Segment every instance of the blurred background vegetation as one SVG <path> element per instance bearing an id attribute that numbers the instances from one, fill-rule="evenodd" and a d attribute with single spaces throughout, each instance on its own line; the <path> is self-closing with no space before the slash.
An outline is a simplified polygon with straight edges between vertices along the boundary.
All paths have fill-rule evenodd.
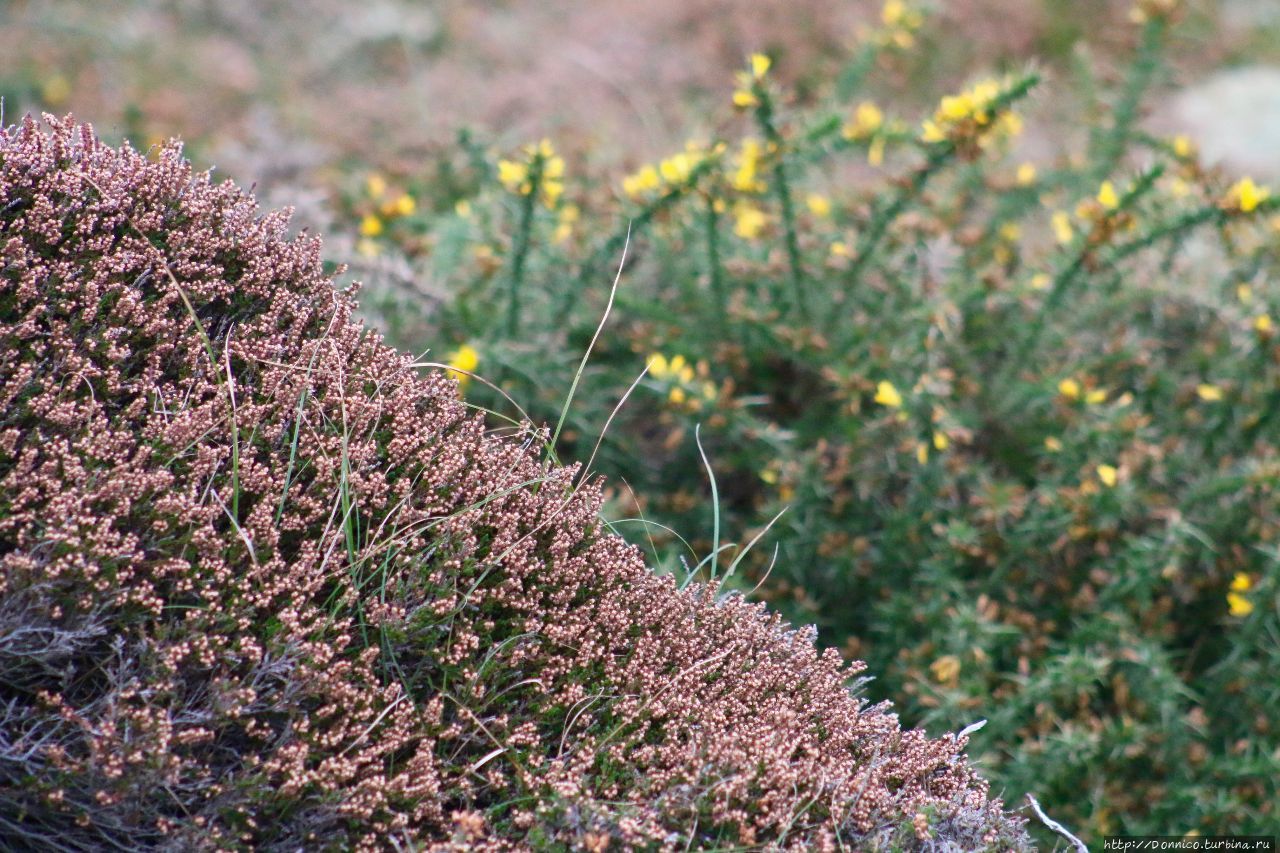
<path id="1" fill-rule="evenodd" d="M 366 316 L 399 346 L 476 375 L 463 392 L 498 428 L 525 415 L 556 431 L 553 452 L 610 478 L 609 519 L 664 572 L 727 583 L 820 628 L 821 641 L 872 664 L 868 697 L 895 701 L 906 723 L 941 733 L 987 718 L 970 752 L 1011 804 L 1030 791 L 1078 834 L 1279 832 L 1280 582 L 1280 355 L 1271 318 L 1280 319 L 1280 222 L 1267 183 L 1280 177 L 1280 2 L 1129 0 L 830 3 L 813 0 L 504 3 L 314 2 L 8 2 L 0 5 L 0 84 L 7 122 L 34 111 L 68 112 L 142 148 L 176 134 L 194 160 L 298 210 L 297 223 L 325 234 L 329 255 L 363 281 Z M 626 259 L 608 321 L 584 370 L 579 365 L 604 314 L 625 245 Z"/>

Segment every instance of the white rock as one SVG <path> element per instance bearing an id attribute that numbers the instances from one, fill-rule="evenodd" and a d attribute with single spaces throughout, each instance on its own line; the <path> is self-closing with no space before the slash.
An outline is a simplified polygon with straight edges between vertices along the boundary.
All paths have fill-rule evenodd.
<path id="1" fill-rule="evenodd" d="M 1177 94 L 1157 122 L 1162 131 L 1185 133 L 1199 145 L 1205 164 L 1219 166 L 1236 175 L 1248 175 L 1265 180 L 1280 179 L 1280 66 L 1250 66 L 1220 72 Z"/>

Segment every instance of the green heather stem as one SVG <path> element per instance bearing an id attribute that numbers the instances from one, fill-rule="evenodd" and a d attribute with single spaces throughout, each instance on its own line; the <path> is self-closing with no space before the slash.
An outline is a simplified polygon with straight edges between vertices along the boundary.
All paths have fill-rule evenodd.
<path id="1" fill-rule="evenodd" d="M 542 173 L 542 155 L 536 154 L 530 163 L 528 181 L 529 191 L 521 197 L 520 221 L 518 226 L 512 259 L 505 330 L 506 338 L 514 341 L 518 333 L 520 313 L 520 293 L 523 283 L 525 264 L 529 249 L 537 196 L 540 188 Z"/>
<path id="2" fill-rule="evenodd" d="M 803 323 L 808 324 L 810 318 L 793 204 L 788 178 L 784 153 L 784 142 L 773 119 L 773 102 L 765 86 L 757 83 L 755 91 L 758 102 L 755 112 L 755 117 L 762 133 L 775 150 L 776 158 L 774 166 L 774 192 L 780 206 L 785 234 L 785 242 L 795 306 Z"/>
<path id="3" fill-rule="evenodd" d="M 775 191 L 780 205 L 785 232 L 785 241 L 792 285 L 796 304 L 801 320 L 807 324 L 809 320 L 809 312 L 794 211 L 783 158 L 780 156 L 775 167 Z"/>
<path id="4" fill-rule="evenodd" d="M 722 276 L 719 247 L 719 213 L 716 208 L 716 199 L 708 194 L 705 200 L 705 227 L 707 260 L 709 284 L 715 304 L 715 309 L 718 323 L 727 325 L 728 305 Z"/>
<path id="5" fill-rule="evenodd" d="M 1208 206 L 1187 213 L 1127 243 L 1117 246 L 1108 259 L 1113 264 L 1166 239 L 1179 236 L 1204 224 L 1225 222 L 1228 214 L 1217 206 Z"/>
<path id="6" fill-rule="evenodd" d="M 1113 112 L 1113 119 L 1110 127 L 1104 132 L 1100 132 L 1093 140 L 1093 155 L 1090 161 L 1095 165 L 1094 176 L 1099 180 L 1112 172 L 1126 151 L 1138 116 L 1139 105 L 1160 63 L 1161 50 L 1167 28 L 1167 21 L 1161 17 L 1154 17 L 1144 25 L 1137 54 Z"/>
<path id="7" fill-rule="evenodd" d="M 875 66 L 875 62 L 880 52 L 880 48 L 873 41 L 868 41 L 861 46 L 850 61 L 840 72 L 835 85 L 836 97 L 843 101 L 850 99 L 861 87 L 866 76 Z"/>

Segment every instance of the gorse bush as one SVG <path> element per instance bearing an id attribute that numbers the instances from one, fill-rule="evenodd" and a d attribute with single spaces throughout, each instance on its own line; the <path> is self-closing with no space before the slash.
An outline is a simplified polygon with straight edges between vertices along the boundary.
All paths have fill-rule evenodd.
<path id="1" fill-rule="evenodd" d="M 906 697 L 905 714 L 943 732 L 988 717 L 973 749 L 1009 798 L 1034 791 L 1052 814 L 1083 834 L 1275 831 L 1280 825 L 1278 586 L 1280 353 L 1274 330 L 1280 206 L 1262 185 L 1205 170 L 1187 138 L 1153 138 L 1138 125 L 1144 95 L 1158 80 L 1178 4 L 1151 0 L 1134 7 L 1134 57 L 1114 88 L 1098 91 L 1080 147 L 1034 162 L 1011 157 L 1040 74 L 1018 73 L 965 85 L 916 118 L 871 97 L 877 69 L 908 69 L 925 21 L 914 7 L 894 0 L 828 91 L 798 105 L 773 83 L 770 57 L 756 54 L 739 75 L 721 135 L 619 176 L 579 175 L 548 141 L 495 157 L 469 137 L 434 170 L 430 193 L 415 174 L 373 178 L 344 201 L 363 224 L 362 255 L 405 257 L 448 295 L 430 308 L 388 287 L 370 305 L 406 346 L 452 338 L 453 358 L 525 405 L 534 421 L 558 422 L 567 388 L 578 389 L 556 448 L 564 458 L 588 459 L 606 423 L 598 464 L 616 476 L 610 512 L 616 523 L 681 580 L 720 573 L 735 557 L 724 541 L 761 539 L 728 581 L 821 628 L 821 641 L 871 662 L 873 696 Z M 628 246 L 608 325 L 580 376 L 576 366 L 610 299 L 609 280 Z M 501 414 L 511 405 L 482 383 L 469 385 L 467 400 Z"/>
<path id="2" fill-rule="evenodd" d="M 931 740 L 851 693 L 846 681 L 860 672 L 743 596 L 650 573 L 637 550 L 602 526 L 600 482 L 538 456 L 546 437 L 526 425 L 508 437 L 489 433 L 441 370 L 426 375 L 351 318 L 354 302 L 322 273 L 318 240 L 286 237 L 287 216 L 259 213 L 250 196 L 193 171 L 173 144 L 148 157 L 99 143 L 89 127 L 51 119 L 0 132 L 0 227 L 4 234 L 0 305 L 0 390 L 0 847 L 7 849 L 680 849 L 761 845 L 779 849 L 1024 849 L 1022 820 L 1005 814 L 964 760 L 965 732 Z"/>

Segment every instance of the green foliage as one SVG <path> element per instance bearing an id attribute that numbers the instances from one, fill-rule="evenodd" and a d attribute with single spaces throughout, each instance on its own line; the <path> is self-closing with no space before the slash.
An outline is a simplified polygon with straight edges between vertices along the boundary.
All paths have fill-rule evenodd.
<path id="1" fill-rule="evenodd" d="M 447 338 L 479 355 L 478 370 L 541 421 L 554 423 L 571 382 L 580 386 L 556 452 L 585 462 L 609 421 L 594 467 L 615 482 L 614 524 L 670 571 L 706 573 L 736 561 L 719 540 L 749 541 L 785 507 L 786 511 L 729 581 L 821 629 L 821 639 L 871 663 L 871 696 L 895 700 L 905 720 L 942 733 L 988 717 L 972 750 L 1009 802 L 1035 792 L 1050 813 L 1087 839 L 1111 833 L 1276 831 L 1280 748 L 1273 710 L 1279 704 L 1280 462 L 1273 439 L 1280 410 L 1280 349 L 1275 338 L 1278 205 L 1261 186 L 1204 171 L 1186 139 L 1153 139 L 1138 128 L 1141 101 L 1160 74 L 1174 3 L 1144 2 L 1130 72 L 1092 108 L 1106 117 L 1080 148 L 1031 165 L 1011 157 L 1034 72 L 982 83 L 946 99 L 921 125 L 860 97 L 881 69 L 911 67 L 917 13 L 893 3 L 821 103 L 795 105 L 773 84 L 767 59 L 753 56 L 732 97 L 741 118 L 721 123 L 721 133 L 625 178 L 568 173 L 554 194 L 538 184 L 556 157 L 549 143 L 529 147 L 494 170 L 471 143 L 447 160 L 448 192 L 432 197 L 430 174 L 405 176 L 402 198 L 379 177 L 346 200 L 353 216 L 366 218 L 364 254 L 403 254 L 448 292 L 444 303 L 413 314 L 416 301 L 384 297 L 375 313 L 405 345 Z M 579 378 L 576 365 L 602 315 L 628 233 L 631 239 L 608 326 Z M 505 398 L 473 382 L 468 402 L 509 412 Z M 648 372 L 623 408 L 614 404 L 647 364 Z"/>

